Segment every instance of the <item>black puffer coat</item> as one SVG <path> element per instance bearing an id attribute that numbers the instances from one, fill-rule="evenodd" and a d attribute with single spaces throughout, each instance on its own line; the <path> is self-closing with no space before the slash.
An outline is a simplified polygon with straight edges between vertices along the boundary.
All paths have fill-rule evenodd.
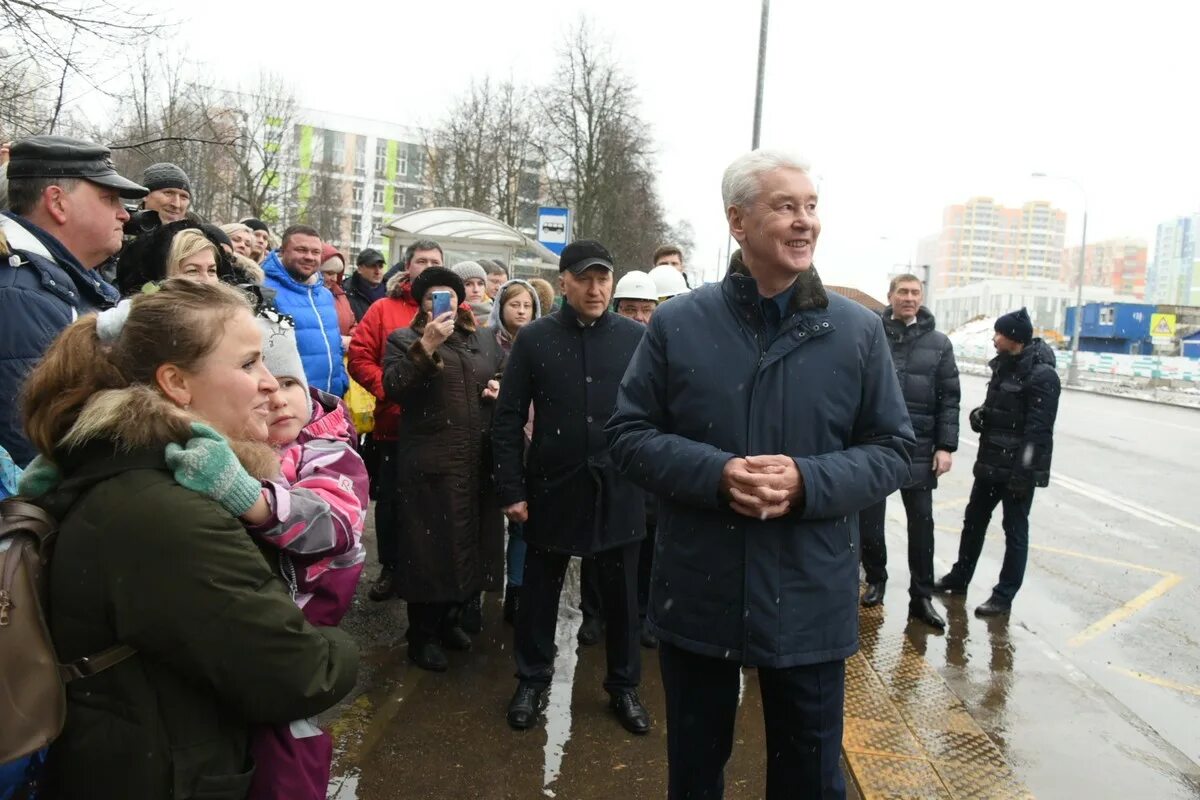
<path id="1" fill-rule="evenodd" d="M 527 500 L 529 517 L 523 533 L 527 543 L 570 555 L 589 555 L 637 541 L 645 537 L 645 499 L 642 490 L 619 473 L 611 457 L 603 428 L 616 407 L 617 390 L 646 328 L 609 311 L 591 326 L 582 326 L 574 309 L 565 303 L 559 311 L 527 324 L 514 341 L 501 387 L 493 433 L 499 498 L 504 506 Z M 531 403 L 536 409 L 532 439 L 526 460 L 524 429 Z"/>
<path id="2" fill-rule="evenodd" d="M 916 446 L 912 456 L 910 481 L 904 488 L 936 489 L 937 479 L 932 470 L 933 453 L 937 450 L 953 452 L 957 449 L 959 428 L 960 386 L 952 345 L 946 336 L 935 329 L 935 318 L 922 306 L 913 325 L 908 325 L 894 318 L 890 308 L 883 310 L 882 316 L 898 378 L 916 438 Z"/>
<path id="3" fill-rule="evenodd" d="M 1061 388 L 1054 353 L 1041 339 L 1036 339 L 1017 356 L 1001 354 L 990 362 L 993 372 L 982 411 L 981 420 L 979 451 L 974 471 L 975 478 L 995 482 L 1015 481 L 1030 486 L 1046 487 L 1049 482 L 1053 444 L 1053 431 Z"/>
<path id="4" fill-rule="evenodd" d="M 397 329 L 388 337 L 382 383 L 389 399 L 402 405 L 397 444 L 400 558 L 397 569 L 398 595 L 411 603 L 461 602 L 477 591 L 499 589 L 503 566 L 503 521 L 492 485 L 489 442 L 492 404 L 481 397 L 485 387 L 501 371 L 504 355 L 491 331 L 475 330 L 470 311 L 460 310 L 455 332 L 430 357 L 420 345 L 426 314 L 419 314 L 410 328 Z"/>

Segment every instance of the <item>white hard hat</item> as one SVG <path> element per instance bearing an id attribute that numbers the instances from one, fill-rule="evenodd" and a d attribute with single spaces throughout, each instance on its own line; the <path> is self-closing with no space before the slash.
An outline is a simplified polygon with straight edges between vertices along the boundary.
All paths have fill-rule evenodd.
<path id="1" fill-rule="evenodd" d="M 659 295 L 655 283 L 647 273 L 637 270 L 632 270 L 625 274 L 618 282 L 612 298 L 616 301 L 626 299 L 631 300 L 658 301 Z"/>
<path id="2" fill-rule="evenodd" d="M 652 269 L 649 274 L 655 286 L 659 298 L 670 298 L 690 291 L 682 274 L 672 265 L 661 265 Z"/>

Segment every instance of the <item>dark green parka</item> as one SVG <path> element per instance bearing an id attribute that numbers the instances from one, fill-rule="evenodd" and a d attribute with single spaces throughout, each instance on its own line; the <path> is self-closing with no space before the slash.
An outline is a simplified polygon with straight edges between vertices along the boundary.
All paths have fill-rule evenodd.
<path id="1" fill-rule="evenodd" d="M 242 526 L 215 502 L 177 484 L 163 461 L 166 442 L 187 440 L 189 418 L 148 389 L 100 392 L 91 401 L 55 456 L 64 481 L 37 502 L 61 521 L 50 582 L 49 624 L 60 661 L 72 661 L 123 642 L 138 653 L 106 671 L 69 683 L 66 728 L 50 750 L 47 797 L 104 799 L 159 798 L 220 800 L 245 797 L 253 768 L 248 752 L 248 731 L 252 724 L 284 722 L 309 717 L 331 707 L 354 687 L 358 651 L 350 637 L 336 629 L 309 626 L 286 587 Z M 269 453 L 253 459 L 253 448 L 238 453 L 253 475 L 271 471 Z"/>

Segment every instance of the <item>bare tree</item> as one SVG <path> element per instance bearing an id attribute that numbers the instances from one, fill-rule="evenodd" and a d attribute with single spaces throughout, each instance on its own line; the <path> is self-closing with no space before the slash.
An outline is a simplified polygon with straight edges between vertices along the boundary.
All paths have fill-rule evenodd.
<path id="1" fill-rule="evenodd" d="M 497 100 L 491 83 L 486 79 L 479 83 L 472 83 L 465 95 L 458 99 L 447 113 L 442 124 L 426 132 L 425 141 L 427 171 L 433 202 L 437 205 L 460 207 L 491 214 L 493 210 L 493 200 L 495 167 L 489 133 Z"/>
<path id="2" fill-rule="evenodd" d="M 0 106 L 4 129 L 0 134 L 11 137 L 53 132 L 60 128 L 74 99 L 72 86 L 83 83 L 92 91 L 106 92 L 106 74 L 100 67 L 115 51 L 144 42 L 158 35 L 163 27 L 157 11 L 132 11 L 126 5 L 106 0 L 0 0 Z"/>
<path id="3" fill-rule="evenodd" d="M 586 20 L 575 27 L 561 52 L 553 80 L 538 93 L 542 128 L 536 140 L 549 178 L 551 197 L 572 209 L 576 237 L 595 238 L 605 243 L 620 262 L 642 265 L 666 230 L 656 190 L 649 130 L 638 114 L 635 84 L 618 70 L 605 45 L 597 43 Z"/>
<path id="4" fill-rule="evenodd" d="M 322 239 L 340 248 L 345 244 L 342 229 L 345 218 L 346 194 L 346 184 L 338 177 L 330 166 L 322 163 L 313 165 L 313 173 L 305 178 L 307 194 L 296 220 L 297 222 L 310 225 L 321 233 Z"/>

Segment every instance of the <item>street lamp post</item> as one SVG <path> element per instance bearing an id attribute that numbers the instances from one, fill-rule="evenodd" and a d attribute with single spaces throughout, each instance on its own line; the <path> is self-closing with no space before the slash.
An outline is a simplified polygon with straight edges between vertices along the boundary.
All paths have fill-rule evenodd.
<path id="1" fill-rule="evenodd" d="M 1078 386 L 1078 356 L 1082 325 L 1083 301 L 1083 286 L 1085 274 L 1086 244 L 1088 209 L 1087 196 L 1084 187 L 1078 180 L 1064 176 L 1053 176 L 1038 172 L 1034 172 L 1031 177 L 1038 178 L 1053 178 L 1071 183 L 1079 190 L 1083 201 L 1083 209 L 1081 243 L 1077 277 L 1077 300 L 1075 311 L 1071 347 L 1071 357 L 1067 377 L 1067 386 Z"/>
<path id="2" fill-rule="evenodd" d="M 768 33 L 769 7 L 769 0 L 762 0 L 760 31 L 755 104 L 752 138 L 752 150 L 758 149 L 760 144 L 761 121 L 765 80 L 766 56 Z"/>

